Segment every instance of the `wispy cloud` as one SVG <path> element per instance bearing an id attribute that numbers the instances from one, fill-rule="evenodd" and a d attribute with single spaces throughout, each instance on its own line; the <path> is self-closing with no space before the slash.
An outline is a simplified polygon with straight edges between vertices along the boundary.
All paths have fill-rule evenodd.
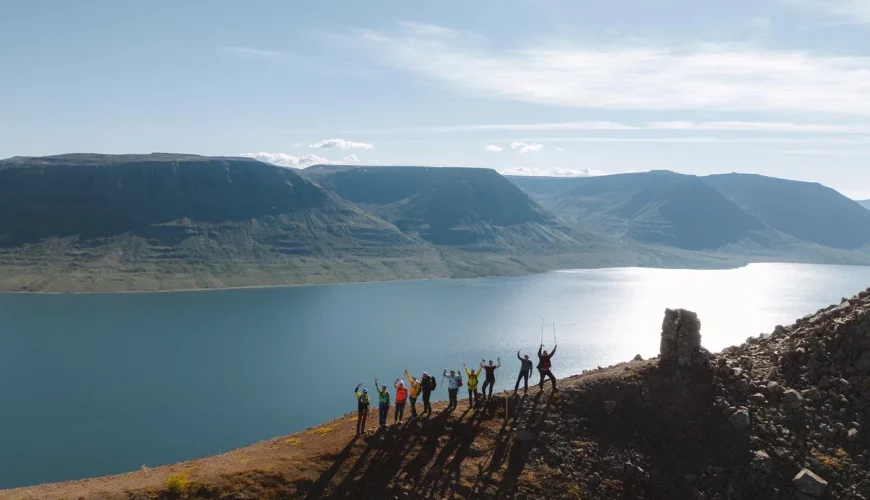
<path id="1" fill-rule="evenodd" d="M 465 93 L 485 97 L 557 106 L 614 110 L 691 110 L 737 112 L 819 112 L 870 117 L 870 58 L 824 55 L 808 51 L 763 49 L 744 45 L 702 44 L 675 46 L 642 44 L 626 45 L 599 45 L 540 42 L 512 51 L 493 48 L 464 36 L 422 36 L 406 32 L 361 39 L 387 63 Z"/>
<path id="2" fill-rule="evenodd" d="M 839 138 L 793 137 L 715 137 L 705 136 L 703 137 L 543 137 L 527 138 L 523 140 L 529 142 L 533 141 L 563 143 L 721 143 L 725 144 L 730 143 L 763 144 L 767 143 L 776 144 L 835 144 L 870 145 L 870 137 Z"/>
<path id="3" fill-rule="evenodd" d="M 504 148 L 501 147 L 496 145 L 487 145 L 484 147 L 484 151 L 491 152 L 499 152 L 503 151 Z"/>
<path id="4" fill-rule="evenodd" d="M 512 131 L 634 131 L 657 130 L 684 131 L 726 131 L 761 132 L 818 133 L 849 134 L 870 134 L 870 123 L 825 123 L 764 122 L 756 121 L 720 121 L 698 122 L 678 121 L 663 121 L 637 124 L 603 121 L 560 122 L 512 124 L 480 124 L 422 127 L 409 127 L 388 129 L 356 130 L 342 131 L 347 133 L 360 134 L 432 133 Z"/>
<path id="5" fill-rule="evenodd" d="M 346 141 L 342 139 L 332 138 L 334 139 L 326 139 L 310 145 L 311 148 L 336 148 L 344 150 L 351 149 L 365 149 L 369 150 L 375 148 L 372 144 L 361 142 Z"/>
<path id="6" fill-rule="evenodd" d="M 758 152 L 797 155 L 814 155 L 829 156 L 852 157 L 870 157 L 870 151 L 850 150 L 813 149 L 765 149 Z"/>
<path id="7" fill-rule="evenodd" d="M 516 142 L 512 142 L 510 145 L 511 148 L 518 151 L 520 153 L 539 152 L 544 148 L 543 144 L 536 143 Z"/>
<path id="8" fill-rule="evenodd" d="M 350 154 L 352 155 L 345 156 L 342 160 L 346 162 L 359 162 L 359 158 L 354 154 Z"/>
<path id="9" fill-rule="evenodd" d="M 241 153 L 240 156 L 253 158 L 261 161 L 283 167 L 302 168 L 317 164 L 326 164 L 331 162 L 328 159 L 311 154 L 299 156 L 282 153 L 257 152 L 259 153 Z"/>
<path id="10" fill-rule="evenodd" d="M 498 171 L 504 175 L 527 176 L 571 177 L 584 177 L 604 175 L 604 172 L 598 170 L 587 168 L 572 169 L 568 168 L 540 168 L 519 166 L 500 170 Z"/>
<path id="11" fill-rule="evenodd" d="M 257 58 L 261 59 L 266 58 L 277 58 L 285 54 L 282 52 L 270 50 L 265 50 L 249 47 L 221 47 L 220 50 L 228 54 L 245 58 Z"/>

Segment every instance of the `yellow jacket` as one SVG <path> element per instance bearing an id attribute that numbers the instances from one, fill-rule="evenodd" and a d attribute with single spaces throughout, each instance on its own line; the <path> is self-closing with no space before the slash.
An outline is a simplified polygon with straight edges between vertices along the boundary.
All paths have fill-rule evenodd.
<path id="1" fill-rule="evenodd" d="M 420 392 L 422 387 L 420 381 L 413 381 L 406 369 L 405 373 L 405 377 L 409 383 L 410 390 L 409 388 L 409 396 L 412 398 L 417 398 Z"/>
<path id="2" fill-rule="evenodd" d="M 468 390 L 476 390 L 478 385 L 479 372 L 474 372 L 470 371 L 466 366 L 465 371 L 468 379 L 467 386 Z"/>

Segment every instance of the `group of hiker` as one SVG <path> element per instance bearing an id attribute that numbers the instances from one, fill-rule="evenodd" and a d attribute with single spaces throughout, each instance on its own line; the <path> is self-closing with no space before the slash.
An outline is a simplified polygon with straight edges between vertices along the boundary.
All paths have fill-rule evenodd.
<path id="1" fill-rule="evenodd" d="M 420 380 L 413 376 L 405 369 L 403 381 L 401 377 L 394 380 L 395 397 L 394 423 L 403 422 L 405 406 L 409 401 L 412 420 L 418 417 L 416 402 L 422 394 L 423 410 L 420 415 L 431 415 L 430 396 L 438 385 L 435 378 L 427 372 L 423 372 Z M 480 404 L 487 398 L 491 398 L 496 379 L 496 370 L 501 369 L 501 360 L 497 357 L 497 362 L 482 360 L 477 370 L 468 368 L 463 362 L 467 383 L 469 409 Z M 555 378 L 551 371 L 551 360 L 556 351 L 556 346 L 550 353 L 540 345 L 538 352 L 539 389 L 543 390 L 545 379 L 550 378 L 553 392 L 557 391 Z M 448 412 L 458 407 L 458 391 L 464 385 L 462 375 L 453 370 L 445 369 L 442 375 L 442 382 L 446 380 L 448 392 Z M 371 401 L 367 389 L 361 389 L 363 384 L 359 383 L 354 390 L 358 404 L 357 435 L 364 431 Z M 391 401 L 389 389 L 375 378 L 375 388 L 377 395 L 379 414 L 379 427 L 386 427 Z M 517 357 L 521 364 L 513 395 L 517 394 L 521 381 L 524 381 L 524 394 L 528 393 L 528 380 L 531 375 L 533 363 L 528 354 L 524 355 L 518 350 Z M 481 373 L 485 373 L 484 383 L 478 394 L 478 386 Z M 409 384 L 406 388 L 405 379 Z"/>

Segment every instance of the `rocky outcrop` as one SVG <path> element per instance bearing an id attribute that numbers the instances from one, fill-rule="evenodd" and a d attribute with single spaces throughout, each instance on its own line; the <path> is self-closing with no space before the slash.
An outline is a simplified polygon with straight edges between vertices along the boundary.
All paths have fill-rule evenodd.
<path id="1" fill-rule="evenodd" d="M 662 327 L 660 347 L 660 362 L 666 364 L 673 364 L 683 367 L 688 366 L 693 363 L 704 363 L 708 357 L 706 352 L 701 346 L 701 336 L 700 332 L 701 324 L 696 313 L 683 309 L 672 310 L 666 309 Z"/>

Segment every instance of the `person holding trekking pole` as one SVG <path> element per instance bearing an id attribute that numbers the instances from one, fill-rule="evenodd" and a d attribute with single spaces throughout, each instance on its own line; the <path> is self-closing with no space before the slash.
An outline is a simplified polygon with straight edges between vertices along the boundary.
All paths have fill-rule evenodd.
<path id="1" fill-rule="evenodd" d="M 528 380 L 531 375 L 533 364 L 526 353 L 522 358 L 519 349 L 517 352 L 517 357 L 521 362 L 521 369 L 515 385 L 514 395 L 518 390 L 521 379 L 524 381 L 524 394 L 526 394 L 528 390 Z"/>
<path id="2" fill-rule="evenodd" d="M 409 392 L 409 396 L 411 412 L 411 418 L 417 418 L 416 401 L 421 391 L 421 384 L 416 377 L 411 377 L 407 369 L 405 369 L 405 377 L 408 382 L 410 387 Z"/>
<path id="3" fill-rule="evenodd" d="M 390 404 L 390 394 L 386 385 L 382 386 L 382 387 L 378 385 L 378 379 L 375 377 L 375 386 L 379 399 L 379 427 L 384 428 L 386 425 Z"/>
<path id="4" fill-rule="evenodd" d="M 553 392 L 557 392 L 556 384 L 556 380 L 551 371 L 551 359 L 555 353 L 557 348 L 554 344 L 554 350 L 548 354 L 548 350 L 543 350 L 543 343 L 539 348 L 538 355 L 539 361 L 537 367 L 540 375 L 539 388 L 543 391 L 544 381 L 548 376 L 552 384 Z"/>
<path id="5" fill-rule="evenodd" d="M 469 401 L 469 408 L 473 407 L 478 395 L 478 381 L 480 370 L 477 371 L 468 369 L 465 363 L 463 364 L 466 374 L 468 380 L 467 385 Z"/>
<path id="6" fill-rule="evenodd" d="M 394 423 L 402 423 L 403 417 L 404 409 L 408 394 L 408 392 L 400 378 L 397 378 L 393 385 L 396 389 Z"/>
<path id="7" fill-rule="evenodd" d="M 498 360 L 498 364 L 494 365 L 492 360 L 490 360 L 488 365 L 485 365 L 485 360 L 482 359 L 481 364 L 481 369 L 485 370 L 486 376 L 485 381 L 482 388 L 481 392 L 485 398 L 487 395 L 487 386 L 489 389 L 489 394 L 488 398 L 491 399 L 492 395 L 492 391 L 495 383 L 495 370 L 501 367 L 500 361 L 500 357 L 496 359 Z"/>
<path id="8" fill-rule="evenodd" d="M 363 431 L 364 433 L 369 409 L 370 401 L 367 389 L 363 389 L 360 393 L 360 387 L 364 384 L 360 383 L 355 387 L 355 394 L 358 400 L 358 414 L 356 435 L 360 435 Z"/>
<path id="9" fill-rule="evenodd" d="M 437 383 L 434 377 L 423 371 L 421 383 L 421 387 L 423 400 L 423 413 L 431 414 L 430 396 L 437 386 Z"/>
<path id="10" fill-rule="evenodd" d="M 457 408 L 457 396 L 459 388 L 461 384 L 461 378 L 457 375 L 455 370 L 450 370 L 448 376 L 448 370 L 445 368 L 442 376 L 447 379 L 449 399 L 447 410 L 451 410 Z"/>

